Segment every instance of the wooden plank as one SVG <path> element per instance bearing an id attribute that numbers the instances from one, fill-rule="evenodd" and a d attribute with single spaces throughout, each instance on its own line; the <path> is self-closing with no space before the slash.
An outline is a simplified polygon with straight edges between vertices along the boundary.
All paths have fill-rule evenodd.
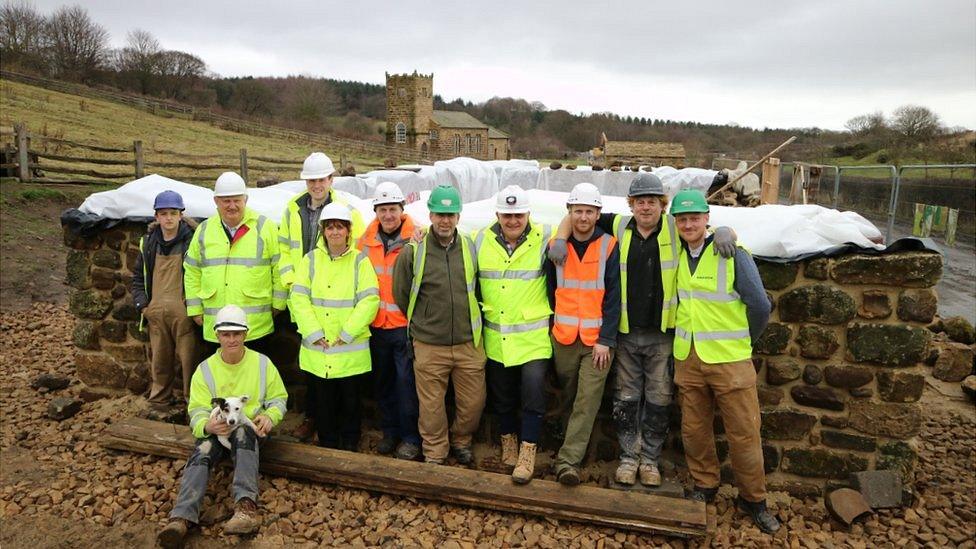
<path id="1" fill-rule="evenodd" d="M 127 160 L 105 159 L 85 157 L 79 157 L 53 154 L 42 152 L 29 151 L 41 159 L 46 159 L 65 162 L 76 162 L 102 165 L 125 166 L 131 166 L 131 161 Z"/>
<path id="2" fill-rule="evenodd" d="M 507 512 L 520 513 L 642 532 L 657 532 L 689 536 L 704 534 L 707 526 L 705 504 L 690 500 L 588 486 L 566 487 L 552 481 L 536 480 L 526 487 L 515 486 L 507 475 L 454 467 L 438 466 L 367 454 L 345 452 L 271 439 L 261 448 L 261 471 L 267 474 L 288 476 L 354 488 Z M 180 459 L 187 458 L 194 442 L 188 427 L 136 418 L 127 418 L 114 423 L 103 432 L 100 443 L 107 448 L 145 453 Z"/>
<path id="3" fill-rule="evenodd" d="M 781 166 L 779 158 L 768 158 L 762 167 L 760 204 L 774 204 L 778 203 L 778 197 Z"/>

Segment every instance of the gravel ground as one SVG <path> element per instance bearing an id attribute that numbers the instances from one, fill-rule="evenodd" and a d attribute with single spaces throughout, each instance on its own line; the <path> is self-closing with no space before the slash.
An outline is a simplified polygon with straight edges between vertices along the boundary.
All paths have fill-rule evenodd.
<path id="1" fill-rule="evenodd" d="M 726 485 L 713 509 L 716 527 L 710 536 L 691 540 L 636 534 L 572 523 L 478 510 L 280 478 L 261 478 L 261 503 L 265 525 L 257 536 L 248 540 L 221 536 L 220 525 L 231 513 L 229 470 L 219 470 L 212 479 L 202 518 L 202 531 L 191 538 L 190 547 L 237 545 L 260 547 L 308 545 L 377 546 L 410 546 L 452 548 L 538 546 L 543 547 L 700 547 L 704 546 L 807 547 L 976 547 L 976 507 L 976 413 L 971 404 L 946 403 L 927 393 L 929 416 L 924 426 L 915 501 L 911 508 L 881 511 L 848 530 L 828 517 L 821 499 L 798 500 L 782 493 L 770 494 L 770 503 L 785 526 L 774 537 L 763 535 L 730 505 L 733 491 Z M 36 303 L 30 309 L 0 315 L 0 400 L 3 420 L 0 435 L 0 544 L 11 547 L 150 546 L 174 501 L 182 461 L 103 450 L 97 443 L 100 431 L 112 421 L 145 410 L 143 401 L 135 396 L 86 403 L 79 414 L 60 423 L 46 417 L 47 405 L 54 396 L 77 395 L 82 387 L 74 377 L 71 317 L 63 307 Z M 30 388 L 30 381 L 43 372 L 54 372 L 74 379 L 68 388 L 54 394 Z"/>

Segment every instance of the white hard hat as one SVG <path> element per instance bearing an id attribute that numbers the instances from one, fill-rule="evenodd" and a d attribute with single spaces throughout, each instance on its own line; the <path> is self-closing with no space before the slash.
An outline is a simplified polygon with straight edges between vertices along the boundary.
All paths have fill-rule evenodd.
<path id="1" fill-rule="evenodd" d="M 241 176 L 234 172 L 223 172 L 217 179 L 214 188 L 214 197 L 221 197 L 245 195 L 247 194 L 245 182 Z"/>
<path id="2" fill-rule="evenodd" d="M 383 204 L 404 203 L 405 199 L 402 191 L 396 183 L 387 181 L 388 182 L 382 182 L 376 187 L 373 202 L 374 207 Z"/>
<path id="3" fill-rule="evenodd" d="M 519 214 L 530 212 L 528 193 L 520 187 L 516 185 L 509 185 L 500 191 L 496 197 L 496 212 L 501 213 Z"/>
<path id="4" fill-rule="evenodd" d="M 602 197 L 597 187 L 591 183 L 579 183 L 570 191 L 566 204 L 569 205 L 587 205 L 602 208 Z"/>
<path id="5" fill-rule="evenodd" d="M 314 152 L 305 159 L 303 164 L 303 168 L 300 174 L 300 179 L 304 180 L 325 178 L 335 173 L 335 168 L 330 158 L 322 152 Z"/>
<path id="6" fill-rule="evenodd" d="M 350 210 L 346 205 L 335 202 L 331 202 L 322 208 L 319 219 L 319 223 L 329 220 L 343 220 L 351 223 L 352 219 Z"/>
<path id="7" fill-rule="evenodd" d="M 243 309 L 237 305 L 229 304 L 221 308 L 216 315 L 214 327 L 215 331 L 244 331 L 248 330 L 247 318 Z"/>

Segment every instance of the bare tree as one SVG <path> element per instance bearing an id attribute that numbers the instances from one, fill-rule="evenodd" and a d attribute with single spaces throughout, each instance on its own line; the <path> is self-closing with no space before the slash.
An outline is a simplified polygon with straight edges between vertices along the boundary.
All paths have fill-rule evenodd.
<path id="1" fill-rule="evenodd" d="M 156 83 L 156 77 L 160 74 L 162 50 L 158 41 L 152 34 L 145 30 L 137 29 L 128 33 L 125 47 L 115 52 L 115 68 L 119 72 L 135 81 L 139 92 L 145 94 L 151 93 Z"/>
<path id="2" fill-rule="evenodd" d="M 70 78 L 91 79 L 96 71 L 104 66 L 108 50 L 108 33 L 105 28 L 91 20 L 86 10 L 79 6 L 62 6 L 51 17 L 46 25 L 47 53 L 52 71 L 58 76 Z"/>
<path id="3" fill-rule="evenodd" d="M 258 115 L 270 115 L 272 112 L 272 107 L 274 100 L 274 94 L 272 90 L 268 85 L 261 81 L 249 78 L 236 82 L 230 104 L 231 106 L 247 115 L 253 116 Z"/>
<path id="4" fill-rule="evenodd" d="M 894 110 L 892 118 L 892 128 L 901 136 L 907 140 L 924 142 L 939 134 L 942 130 L 942 125 L 938 115 L 926 107 L 915 105 L 906 105 Z"/>
<path id="5" fill-rule="evenodd" d="M 165 94 L 169 97 L 180 100 L 186 99 L 206 72 L 207 68 L 205 62 L 197 56 L 185 52 L 168 50 L 160 53 L 158 57 L 158 68 L 161 86 Z"/>
<path id="6" fill-rule="evenodd" d="M 290 87 L 286 101 L 287 113 L 292 119 L 306 129 L 320 128 L 326 121 L 326 117 L 336 114 L 339 109 L 339 98 L 335 91 L 329 83 L 323 80 L 304 77 L 298 77 Z"/>
<path id="7" fill-rule="evenodd" d="M 857 116 L 852 118 L 846 122 L 845 126 L 851 134 L 857 137 L 861 137 L 880 133 L 887 129 L 887 122 L 881 110 L 876 112 Z"/>
<path id="8" fill-rule="evenodd" d="M 13 2 L 8 0 L 0 9 L 0 46 L 5 62 L 31 63 L 35 64 L 40 61 L 44 43 L 45 18 L 36 11 L 33 5 L 26 1 Z"/>

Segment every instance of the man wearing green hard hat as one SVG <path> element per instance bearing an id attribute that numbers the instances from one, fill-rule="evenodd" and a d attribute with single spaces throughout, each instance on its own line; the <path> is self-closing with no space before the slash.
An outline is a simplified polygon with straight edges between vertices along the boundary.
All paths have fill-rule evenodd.
<path id="1" fill-rule="evenodd" d="M 696 190 L 682 190 L 673 198 L 671 209 L 682 243 L 678 264 L 677 285 L 678 304 L 675 321 L 674 355 L 675 361 L 674 381 L 677 386 L 682 417 L 681 430 L 685 456 L 694 485 L 691 498 L 706 502 L 714 501 L 720 482 L 720 469 L 713 429 L 714 412 L 717 407 L 725 429 L 732 469 L 739 494 L 736 503 L 764 532 L 773 533 L 781 526 L 765 504 L 765 481 L 760 433 L 760 413 L 752 355 L 752 343 L 765 329 L 771 308 L 756 266 L 749 252 L 739 247 L 733 257 L 723 258 L 707 250 L 713 246 L 713 237 L 706 232 L 710 208 L 703 193 Z"/>
<path id="2" fill-rule="evenodd" d="M 450 452 L 461 465 L 473 462 L 472 437 L 478 425 L 485 404 L 486 392 L 484 368 L 486 357 L 481 341 L 482 317 L 478 302 L 476 251 L 472 239 L 456 230 L 462 206 L 458 190 L 451 186 L 439 186 L 432 191 L 427 203 L 431 224 L 430 230 L 420 242 L 412 242 L 397 259 L 394 267 L 393 292 L 397 307 L 406 312 L 408 333 L 412 338 L 415 357 L 414 367 L 419 405 L 419 429 L 425 461 L 443 465 Z M 454 382 L 456 413 L 449 437 L 445 397 L 449 380 Z"/>

